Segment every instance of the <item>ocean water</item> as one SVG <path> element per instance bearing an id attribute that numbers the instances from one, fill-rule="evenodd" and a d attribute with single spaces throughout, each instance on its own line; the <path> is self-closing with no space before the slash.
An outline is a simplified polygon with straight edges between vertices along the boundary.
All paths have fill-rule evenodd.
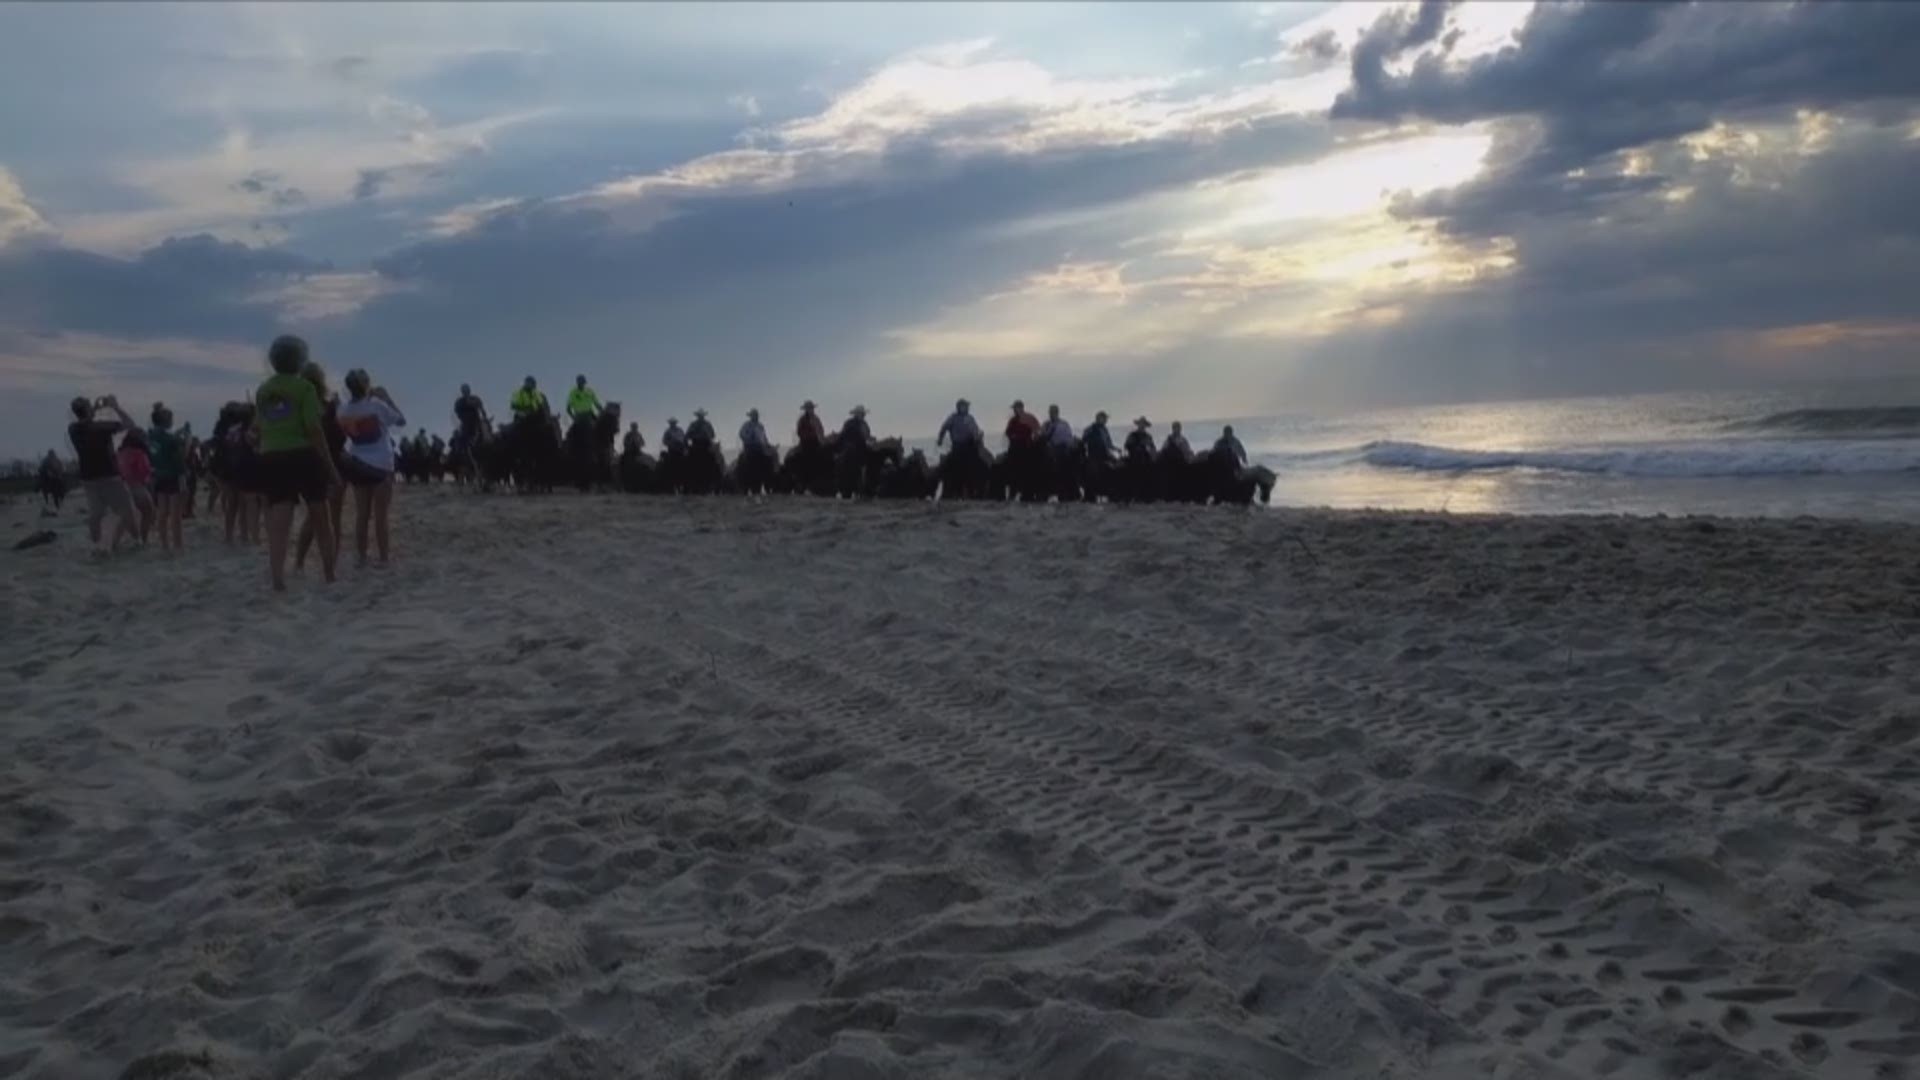
<path id="1" fill-rule="evenodd" d="M 1277 472 L 1275 506 L 1405 509 L 1467 513 L 1688 515 L 1791 517 L 1804 515 L 1920 521 L 1920 383 L 1874 383 L 1792 392 L 1661 394 L 1392 409 L 1336 415 L 1291 415 L 1184 421 L 1189 440 L 1197 449 L 1210 445 L 1226 422 L 1232 424 L 1250 457 Z M 1164 438 L 1171 417 L 1155 417 L 1155 438 Z M 1117 419 L 1111 426 L 1118 444 L 1131 426 Z M 931 441 L 911 441 L 931 451 Z"/>
<path id="2" fill-rule="evenodd" d="M 1230 421 L 1250 456 L 1279 473 L 1273 502 L 1292 506 L 1361 507 L 1503 513 L 1655 514 L 1793 517 L 1803 515 L 1920 521 L 1920 386 L 1875 383 L 1821 391 L 1645 395 L 1398 409 L 1333 416 L 1271 416 Z M 1217 436 L 1221 421 L 1185 425 L 1196 448 Z"/>

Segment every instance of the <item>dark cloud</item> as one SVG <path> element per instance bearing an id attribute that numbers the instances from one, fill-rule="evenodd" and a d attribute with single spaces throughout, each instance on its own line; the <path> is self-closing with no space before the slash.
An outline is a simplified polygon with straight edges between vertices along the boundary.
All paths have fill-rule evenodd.
<path id="1" fill-rule="evenodd" d="M 352 193 L 356 200 L 364 200 L 377 197 L 383 185 L 390 179 L 392 170 L 380 168 L 361 169 Z"/>
<path id="2" fill-rule="evenodd" d="M 307 198 L 304 191 L 296 186 L 280 186 L 282 175 L 271 170 L 256 170 L 230 186 L 235 190 L 259 197 L 273 209 L 285 210 L 305 204 Z"/>
<path id="3" fill-rule="evenodd" d="M 1296 43 L 1290 51 L 1295 56 L 1321 65 L 1330 64 L 1339 59 L 1344 54 L 1344 48 L 1333 30 L 1325 29 Z"/>
<path id="4" fill-rule="evenodd" d="M 168 240 L 128 260 L 45 244 L 14 245 L 0 250 L 0 326 L 27 331 L 79 331 L 126 336 L 178 336 L 248 340 L 270 333 L 278 321 L 274 307 L 257 298 L 261 292 L 331 268 L 288 252 L 253 247 L 202 235 Z"/>
<path id="5" fill-rule="evenodd" d="M 1669 190 L 1688 191 L 1686 199 L 1649 197 L 1625 181 L 1607 197 L 1605 223 L 1592 220 L 1582 199 L 1505 218 L 1514 266 L 1506 273 L 1403 302 L 1406 315 L 1391 329 L 1346 332 L 1324 344 L 1317 389 L 1330 394 L 1341 388 L 1422 400 L 1689 387 L 1755 380 L 1754 339 L 1764 330 L 1824 323 L 1913 323 L 1918 315 L 1910 283 L 1920 277 L 1920 205 L 1911 196 L 1910 176 L 1920 175 L 1920 144 L 1895 128 L 1864 123 L 1841 131 L 1823 154 L 1777 163 L 1725 158 L 1694 161 L 1681 149 L 1655 156 Z M 1869 360 L 1880 370 L 1912 369 L 1911 343 L 1890 342 Z M 1803 377 L 1821 374 L 1820 368 L 1801 367 Z"/>
<path id="6" fill-rule="evenodd" d="M 1393 212 L 1411 222 L 1431 222 L 1470 251 L 1505 245 L 1510 270 L 1419 297 L 1383 297 L 1403 314 L 1392 326 L 1343 333 L 1325 342 L 1310 377 L 1331 395 L 1341 383 L 1411 400 L 1666 388 L 1755 377 L 1742 352 L 1766 329 L 1829 322 L 1912 322 L 1917 312 L 1908 283 L 1920 272 L 1920 221 L 1907 178 L 1920 173 L 1920 145 L 1908 135 L 1920 93 L 1920 5 L 1902 3 L 1702 4 L 1540 3 L 1510 47 L 1462 63 L 1429 51 L 1398 73 L 1388 72 L 1433 26 L 1404 12 L 1377 22 L 1352 54 L 1353 82 L 1331 109 L 1334 120 L 1380 124 L 1493 122 L 1494 140 L 1481 174 L 1463 186 L 1394 201 Z M 1719 121 L 1755 135 L 1756 145 L 1727 139 L 1696 153 L 1680 140 L 1708 131 Z M 1795 127 L 1805 109 L 1838 118 L 1822 137 Z M 1875 362 L 1899 364 L 1891 348 Z"/>
<path id="7" fill-rule="evenodd" d="M 1354 48 L 1351 64 L 1353 87 L 1341 95 L 1335 106 L 1335 117 L 1343 115 L 1341 103 L 1357 98 L 1363 100 L 1380 97 L 1390 89 L 1390 79 L 1385 70 L 1385 63 L 1405 52 L 1436 40 L 1444 28 L 1452 0 L 1422 0 L 1416 8 L 1391 10 L 1366 30 Z"/>
<path id="8" fill-rule="evenodd" d="M 1352 59 L 1353 84 L 1335 100 L 1333 119 L 1390 122 L 1418 120 L 1455 124 L 1484 120 L 1505 120 L 1490 168 L 1472 189 L 1436 200 L 1422 209 L 1443 216 L 1456 231 L 1490 235 L 1502 231 L 1514 216 L 1535 212 L 1600 211 L 1623 193 L 1643 193 L 1658 180 L 1566 176 L 1569 172 L 1605 165 L 1610 155 L 1706 130 L 1717 119 L 1756 118 L 1801 109 L 1844 109 L 1920 96 L 1920 65 L 1911 60 L 1920 36 L 1920 3 L 1700 4 L 1587 2 L 1538 4 L 1513 45 L 1461 64 L 1427 53 L 1403 75 L 1388 74 L 1385 64 L 1433 37 L 1435 3 L 1422 4 L 1418 18 L 1403 11 L 1383 18 L 1365 34 Z"/>
<path id="9" fill-rule="evenodd" d="M 405 247 L 375 264 L 396 288 L 327 333 L 351 353 L 402 367 L 455 355 L 476 384 L 508 383 L 547 356 L 611 374 L 657 401 L 729 384 L 786 386 L 792 392 L 819 393 L 850 358 L 887 351 L 886 331 L 914 324 L 1027 273 L 1134 238 L 1145 223 L 1122 218 L 1106 228 L 1080 225 L 1068 236 L 1043 227 L 1007 231 L 1008 224 L 1092 209 L 1208 177 L 1319 156 L 1331 144 L 1323 124 L 1293 118 L 1252 124 L 1217 139 L 1172 138 L 1129 146 L 955 162 L 939 146 L 954 130 L 897 147 L 872 179 L 769 195 L 720 194 L 679 202 L 674 216 L 641 233 L 621 232 L 601 212 L 533 201 L 493 216 L 466 234 Z M 888 387 L 867 387 L 877 401 Z"/>

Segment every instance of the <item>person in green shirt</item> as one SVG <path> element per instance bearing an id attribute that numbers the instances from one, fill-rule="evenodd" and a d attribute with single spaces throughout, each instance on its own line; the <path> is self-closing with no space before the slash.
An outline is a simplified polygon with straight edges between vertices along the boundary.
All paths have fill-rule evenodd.
<path id="1" fill-rule="evenodd" d="M 271 580 L 274 591 L 285 591 L 285 567 L 296 501 L 307 505 L 307 527 L 312 529 L 319 544 L 324 580 L 334 582 L 338 547 L 327 503 L 329 491 L 341 482 L 326 439 L 320 399 L 313 383 L 300 375 L 308 360 L 307 342 L 287 334 L 272 342 L 267 356 L 274 373 L 256 392 L 255 426 L 258 437 L 258 475 L 268 508 L 267 525 Z"/>
<path id="2" fill-rule="evenodd" d="M 568 394 L 567 411 L 570 418 L 576 421 L 596 417 L 601 409 L 601 404 L 595 391 L 588 387 L 586 375 L 577 375 L 575 388 Z"/>
<path id="3" fill-rule="evenodd" d="M 537 389 L 537 383 L 533 376 L 529 375 L 525 379 L 522 387 L 511 396 L 510 405 L 516 422 L 531 418 L 547 411 L 548 403 L 544 394 Z"/>
<path id="4" fill-rule="evenodd" d="M 156 403 L 151 413 L 151 425 L 147 434 L 158 520 L 157 524 L 162 550 L 183 550 L 183 518 L 186 502 L 190 497 L 183 494 L 182 484 L 185 471 L 185 447 L 183 438 L 173 430 L 173 415 L 164 404 Z"/>

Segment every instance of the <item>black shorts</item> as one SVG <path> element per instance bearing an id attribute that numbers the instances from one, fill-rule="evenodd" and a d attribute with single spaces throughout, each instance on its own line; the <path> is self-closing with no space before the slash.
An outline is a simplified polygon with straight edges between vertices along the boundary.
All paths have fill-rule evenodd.
<path id="1" fill-rule="evenodd" d="M 259 454 L 256 467 L 260 493 L 264 495 L 269 506 L 295 502 L 317 503 L 326 501 L 330 479 L 324 462 L 313 449 L 303 449 Z"/>
<path id="2" fill-rule="evenodd" d="M 154 495 L 176 495 L 180 493 L 181 487 L 181 478 L 177 476 L 166 476 L 154 475 L 152 488 Z"/>
<path id="3" fill-rule="evenodd" d="M 355 458 L 348 454 L 342 454 L 338 460 L 338 468 L 343 480 L 356 487 L 377 487 L 392 478 L 393 473 L 380 470 Z"/>

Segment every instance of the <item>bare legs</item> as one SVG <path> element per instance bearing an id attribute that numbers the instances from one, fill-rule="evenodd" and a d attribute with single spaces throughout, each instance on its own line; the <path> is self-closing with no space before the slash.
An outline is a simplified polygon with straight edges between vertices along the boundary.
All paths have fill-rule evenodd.
<path id="1" fill-rule="evenodd" d="M 342 485 L 330 488 L 327 498 L 326 509 L 336 547 L 343 534 L 342 527 L 346 488 Z M 314 515 L 309 514 L 303 523 L 295 550 L 294 564 L 296 573 L 303 568 L 308 553 L 316 539 Z"/>
<path id="2" fill-rule="evenodd" d="M 394 479 L 390 476 L 375 490 L 373 498 L 376 536 L 379 562 L 383 565 L 388 564 L 390 557 L 390 509 L 394 493 Z"/>
<path id="3" fill-rule="evenodd" d="M 364 567 L 367 563 L 370 533 L 377 544 L 379 563 L 384 566 L 390 560 L 390 509 L 394 488 L 394 478 L 390 475 L 378 486 L 355 486 L 356 518 L 356 543 L 357 565 Z"/>
<path id="4" fill-rule="evenodd" d="M 292 519 L 295 507 L 291 501 L 269 505 L 267 512 L 267 527 L 271 580 L 274 591 L 285 591 L 285 566 L 292 533 Z M 334 583 L 337 558 L 337 548 L 327 499 L 306 502 L 306 529 L 310 529 L 318 543 L 324 580 L 328 583 Z"/>
<path id="5" fill-rule="evenodd" d="M 183 532 L 182 519 L 185 506 L 190 497 L 177 494 L 162 493 L 155 496 L 157 507 L 157 521 L 160 544 L 163 550 L 183 551 Z"/>

